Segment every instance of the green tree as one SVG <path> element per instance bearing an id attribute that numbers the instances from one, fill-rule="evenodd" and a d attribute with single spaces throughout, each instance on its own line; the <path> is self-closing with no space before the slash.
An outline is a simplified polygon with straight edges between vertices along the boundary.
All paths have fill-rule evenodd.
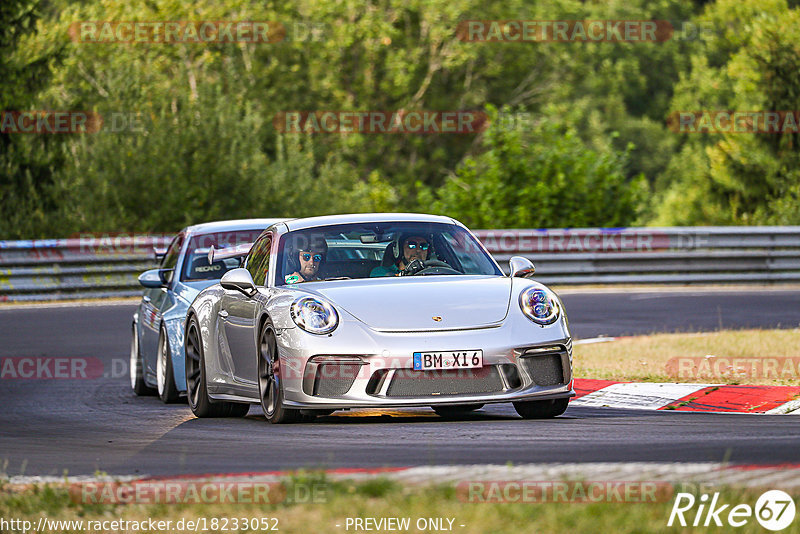
<path id="1" fill-rule="evenodd" d="M 791 129 L 780 133 L 736 133 L 688 134 L 683 147 L 672 159 L 659 187 L 659 202 L 656 223 L 664 224 L 800 224 L 800 169 L 799 134 Z M 788 111 L 800 109 L 800 10 L 789 8 L 785 1 L 745 2 L 730 0 L 720 0 L 708 7 L 701 20 L 713 26 L 715 30 L 702 49 L 692 59 L 692 70 L 679 83 L 672 106 L 673 111 Z"/>
<path id="2" fill-rule="evenodd" d="M 493 127 L 486 131 L 483 140 L 483 153 L 473 158 L 468 158 L 439 192 L 432 204 L 435 211 L 449 214 L 476 228 L 509 228 L 623 226 L 634 222 L 646 185 L 642 175 L 629 180 L 626 175 L 627 152 L 609 151 L 601 153 L 588 148 L 573 129 L 562 124 L 554 115 L 535 123 L 531 129 Z M 497 117 L 497 110 L 489 107 L 490 116 Z"/>
<path id="3" fill-rule="evenodd" d="M 61 140 L 53 137 L 15 134 L 0 132 L 0 236 L 6 238 L 42 236 L 47 230 L 57 229 L 48 213 L 55 208 L 58 198 L 54 191 L 53 173 L 62 163 Z M 50 74 L 49 63 L 57 59 L 59 52 L 58 48 L 49 47 L 44 50 L 34 51 L 21 46 L 25 36 L 36 31 L 36 22 L 41 16 L 41 2 L 36 0 L 4 0 L 0 5 L 0 111 L 32 111 L 36 94 L 48 83 Z"/>

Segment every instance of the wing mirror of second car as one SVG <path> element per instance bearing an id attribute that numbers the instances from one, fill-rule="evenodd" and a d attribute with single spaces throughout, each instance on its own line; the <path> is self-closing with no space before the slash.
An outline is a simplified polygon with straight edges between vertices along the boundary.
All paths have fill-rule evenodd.
<path id="1" fill-rule="evenodd" d="M 232 290 L 237 290 L 248 296 L 253 296 L 256 292 L 255 284 L 249 271 L 243 268 L 235 268 L 224 274 L 220 281 L 221 286 L 225 289 Z"/>
<path id="2" fill-rule="evenodd" d="M 514 256 L 509 259 L 510 273 L 511 277 L 531 278 L 535 272 L 534 264 L 526 258 L 521 256 Z"/>
<path id="3" fill-rule="evenodd" d="M 139 283 L 144 287 L 149 288 L 159 288 L 168 286 L 172 275 L 172 269 L 151 269 L 141 274 L 138 278 Z"/>

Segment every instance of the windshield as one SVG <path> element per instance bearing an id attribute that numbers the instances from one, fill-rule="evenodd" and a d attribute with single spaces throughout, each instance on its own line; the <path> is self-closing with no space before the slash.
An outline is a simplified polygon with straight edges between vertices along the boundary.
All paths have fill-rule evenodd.
<path id="1" fill-rule="evenodd" d="M 398 223 L 345 224 L 293 231 L 283 235 L 279 244 L 276 283 L 280 285 L 322 280 L 388 277 L 413 272 L 415 276 L 438 275 L 502 275 L 501 271 L 476 240 L 460 226 L 441 223 L 404 222 Z M 416 265 L 408 269 L 416 259 Z"/>
<path id="2" fill-rule="evenodd" d="M 217 250 L 255 241 L 262 232 L 263 229 L 251 229 L 195 235 L 190 239 L 183 265 L 181 280 L 185 282 L 220 279 L 227 271 L 239 267 L 242 258 L 237 257 L 218 260 L 209 265 L 208 254 L 211 245 Z"/>

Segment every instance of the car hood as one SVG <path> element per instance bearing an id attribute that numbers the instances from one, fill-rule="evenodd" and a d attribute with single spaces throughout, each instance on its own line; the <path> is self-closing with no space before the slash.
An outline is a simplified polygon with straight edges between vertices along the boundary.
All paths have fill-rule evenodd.
<path id="1" fill-rule="evenodd" d="M 324 282 L 304 284 L 305 288 L 326 298 L 336 306 L 345 310 L 374 329 L 388 331 L 466 329 L 499 323 L 505 319 L 508 311 L 511 288 L 511 279 L 499 276 L 428 276 Z"/>

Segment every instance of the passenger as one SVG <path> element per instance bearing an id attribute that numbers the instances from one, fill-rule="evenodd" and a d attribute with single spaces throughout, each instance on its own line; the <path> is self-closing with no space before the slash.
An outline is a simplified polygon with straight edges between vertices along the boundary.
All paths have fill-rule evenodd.
<path id="1" fill-rule="evenodd" d="M 407 268 L 414 262 L 413 269 L 420 270 L 422 262 L 426 261 L 429 256 L 430 243 L 428 239 L 419 235 L 402 235 L 390 246 L 391 252 L 387 250 L 387 254 L 391 254 L 391 262 L 387 265 L 383 265 L 373 268 L 369 277 L 397 276 L 405 274 Z M 400 243 L 402 243 L 402 253 L 400 250 Z"/>
<path id="2" fill-rule="evenodd" d="M 290 284 L 320 280 L 319 272 L 324 263 L 328 248 L 327 243 L 324 237 L 320 235 L 309 237 L 301 235 L 294 238 L 294 242 L 287 252 L 288 260 L 288 267 L 287 271 L 293 271 L 292 273 L 285 276 L 285 283 Z"/>

